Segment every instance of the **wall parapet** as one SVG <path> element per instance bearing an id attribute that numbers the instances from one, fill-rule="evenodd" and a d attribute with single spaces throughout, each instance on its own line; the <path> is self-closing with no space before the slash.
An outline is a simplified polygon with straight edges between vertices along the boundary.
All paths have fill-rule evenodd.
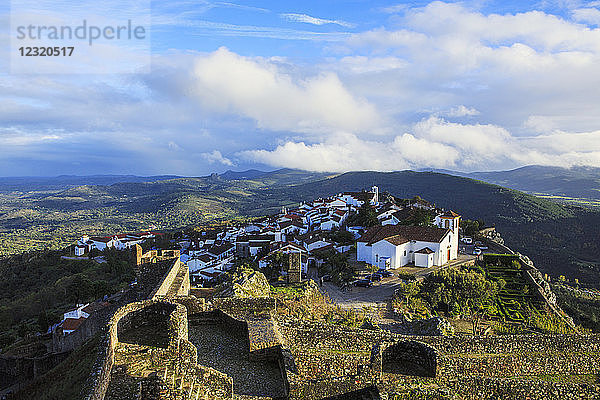
<path id="1" fill-rule="evenodd" d="M 118 309 L 109 320 L 102 343 L 100 347 L 97 359 L 93 367 L 93 372 L 84 387 L 84 394 L 83 398 L 87 400 L 103 400 L 105 394 L 110 383 L 111 372 L 115 359 L 115 349 L 119 342 L 118 335 L 119 323 L 132 314 L 146 311 L 150 313 L 152 308 L 168 310 L 169 320 L 168 330 L 169 332 L 169 347 L 178 349 L 182 340 L 187 342 L 187 310 L 182 305 L 156 300 L 148 300 L 144 301 L 130 303 Z"/>

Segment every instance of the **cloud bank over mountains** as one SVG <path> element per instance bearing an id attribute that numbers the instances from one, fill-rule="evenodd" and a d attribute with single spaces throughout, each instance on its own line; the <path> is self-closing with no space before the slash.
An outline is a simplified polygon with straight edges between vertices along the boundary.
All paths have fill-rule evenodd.
<path id="1" fill-rule="evenodd" d="M 108 77 L 0 76 L 0 95 L 4 99 L 0 115 L 0 172 L 22 168 L 24 175 L 53 164 L 59 173 L 80 169 L 90 173 L 111 172 L 199 174 L 232 167 L 288 167 L 319 171 L 390 170 L 428 167 L 471 170 L 505 169 L 528 164 L 600 166 L 600 50 L 599 5 L 574 6 L 564 17 L 537 10 L 513 14 L 486 13 L 465 4 L 434 1 L 424 7 L 385 7 L 380 27 L 362 30 L 360 24 L 334 42 L 314 42 L 322 54 L 305 58 L 277 54 L 258 56 L 225 46 L 206 52 L 174 48 L 154 55 L 152 74 Z M 310 20 L 288 12 L 286 19 L 317 25 L 336 25 L 342 30 L 355 25 L 336 18 Z M 29 170 L 19 166 L 31 159 Z"/>

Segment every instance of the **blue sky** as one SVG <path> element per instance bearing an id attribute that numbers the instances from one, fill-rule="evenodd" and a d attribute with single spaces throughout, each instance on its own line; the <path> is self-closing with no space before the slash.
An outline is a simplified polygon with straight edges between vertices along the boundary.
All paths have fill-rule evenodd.
<path id="1" fill-rule="evenodd" d="M 125 74 L 50 74 L 41 67 L 31 75 L 12 72 L 4 56 L 0 66 L 0 176 L 78 174 L 165 174 L 200 175 L 232 169 L 292 167 L 318 171 L 391 170 L 431 167 L 468 171 L 507 169 L 529 164 L 600 166 L 600 28 L 600 1 L 467 1 L 463 2 L 325 1 L 197 1 L 151 2 L 151 58 L 144 72 Z M 52 1 L 53 7 L 74 10 L 71 18 L 86 18 L 93 13 L 82 2 Z M 135 5 L 133 16 L 148 11 L 144 1 L 122 3 L 112 0 L 102 3 L 117 10 Z M 9 52 L 13 33 L 4 22 L 0 42 Z M 0 19 L 6 23 L 14 13 L 5 5 L 0 7 Z M 90 60 L 90 68 L 113 62 L 99 57 Z M 106 46 L 105 55 L 121 54 Z"/>

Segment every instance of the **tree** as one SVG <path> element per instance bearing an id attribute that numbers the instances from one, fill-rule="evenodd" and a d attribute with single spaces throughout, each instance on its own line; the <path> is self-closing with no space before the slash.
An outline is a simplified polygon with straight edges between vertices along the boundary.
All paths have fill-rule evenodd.
<path id="1" fill-rule="evenodd" d="M 48 317 L 46 312 L 45 310 L 39 313 L 37 320 L 37 325 L 39 330 L 42 334 L 47 332 L 49 325 Z"/>
<path id="2" fill-rule="evenodd" d="M 341 245 L 350 245 L 354 243 L 354 236 L 352 233 L 345 230 L 337 229 L 333 230 L 329 233 L 329 238 L 336 243 L 338 243 Z"/>
<path id="3" fill-rule="evenodd" d="M 81 275 L 82 274 L 77 274 L 66 287 L 67 299 L 70 301 L 78 303 L 83 302 L 92 298 L 94 294 L 94 288 L 92 283 L 90 279 Z"/>
<path id="4" fill-rule="evenodd" d="M 472 220 L 465 219 L 461 221 L 461 224 L 463 232 L 466 236 L 473 236 L 477 234 L 482 227 L 483 225 L 483 221 L 474 220 Z M 481 226 L 480 224 L 481 221 Z"/>
<path id="5" fill-rule="evenodd" d="M 359 208 L 358 215 L 358 222 L 360 226 L 368 227 L 375 226 L 379 224 L 379 220 L 377 218 L 377 214 L 374 207 L 367 203 L 365 203 Z"/>
<path id="6" fill-rule="evenodd" d="M 430 210 L 420 209 L 417 208 L 412 210 L 409 217 L 402 223 L 406 225 L 417 226 L 428 226 L 432 225 L 433 220 L 434 216 Z"/>
<path id="7" fill-rule="evenodd" d="M 267 257 L 267 267 L 260 270 L 265 274 L 268 279 L 276 279 L 279 275 L 280 271 L 288 269 L 290 256 L 288 254 L 277 251 Z"/>
<path id="8" fill-rule="evenodd" d="M 18 335 L 22 338 L 25 338 L 27 335 L 29 331 L 29 327 L 27 325 L 24 321 L 20 321 L 22 322 L 18 325 L 17 331 Z"/>
<path id="9" fill-rule="evenodd" d="M 421 293 L 426 300 L 430 303 L 433 308 L 453 310 L 464 310 L 468 312 L 472 311 L 484 306 L 486 302 L 493 298 L 497 295 L 499 288 L 499 284 L 486 279 L 484 274 L 480 272 L 456 269 L 436 270 L 425 279 Z"/>
<path id="10" fill-rule="evenodd" d="M 110 294 L 111 290 L 110 286 L 106 280 L 99 280 L 94 282 L 93 283 L 93 295 L 95 299 L 98 299 L 104 297 L 104 295 Z"/>

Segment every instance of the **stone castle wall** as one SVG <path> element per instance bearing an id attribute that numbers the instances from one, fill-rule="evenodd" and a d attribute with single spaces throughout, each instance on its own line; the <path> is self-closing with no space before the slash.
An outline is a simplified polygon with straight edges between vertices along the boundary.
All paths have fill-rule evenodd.
<path id="1" fill-rule="evenodd" d="M 106 333 L 102 344 L 99 349 L 99 353 L 95 363 L 93 373 L 86 385 L 87 392 L 84 398 L 87 400 L 102 400 L 109 385 L 111 372 L 114 361 L 114 356 L 115 348 L 118 343 L 118 329 L 120 321 L 127 317 L 132 313 L 139 313 L 148 315 L 153 311 L 167 312 L 167 310 L 171 310 L 169 324 L 169 336 L 171 340 L 176 342 L 180 338 L 187 338 L 187 313 L 184 307 L 169 303 L 156 301 L 146 301 L 130 303 L 118 309 L 109 321 Z M 185 323 L 185 330 L 180 329 Z"/>
<path id="2" fill-rule="evenodd" d="M 363 376 L 362 382 L 363 388 L 369 385 L 369 368 L 380 377 L 375 380 L 393 388 L 405 384 L 409 376 L 433 376 L 435 371 L 436 380 L 449 381 L 472 379 L 484 387 L 483 379 L 491 378 L 497 395 L 521 386 L 512 383 L 511 378 L 537 377 L 541 375 L 581 375 L 598 374 L 600 370 L 600 335 L 518 335 L 496 336 L 404 336 L 382 331 L 373 331 L 315 323 L 282 323 L 280 327 L 298 365 L 298 377 L 292 380 L 292 385 L 299 386 L 301 391 L 310 391 L 311 396 L 335 394 L 334 386 L 324 384 L 328 377 L 334 381 L 346 379 L 358 381 L 355 377 Z M 418 360 L 404 356 L 415 351 L 400 351 L 385 359 L 385 350 L 394 345 L 401 342 L 408 343 L 420 342 L 422 348 L 431 348 L 431 354 Z M 394 359 L 405 366 L 410 366 L 414 370 L 394 371 Z M 581 386 L 571 387 L 577 393 L 581 393 Z M 461 388 L 462 392 L 469 393 L 469 389 Z M 524 386 L 515 392 L 524 391 Z"/>
<path id="3" fill-rule="evenodd" d="M 158 357 L 164 360 L 165 365 L 176 362 L 180 376 L 189 381 L 193 380 L 199 385 L 206 388 L 205 394 L 209 395 L 217 393 L 219 397 L 230 398 L 233 393 L 233 382 L 231 378 L 215 370 L 197 364 L 197 348 L 188 341 L 188 311 L 183 305 L 159 300 L 147 300 L 140 302 L 130 303 L 118 309 L 109 321 L 103 343 L 99 346 L 97 359 L 94 365 L 93 372 L 85 386 L 84 395 L 84 400 L 103 400 L 105 394 L 110 383 L 111 373 L 115 357 L 115 349 L 119 342 L 119 330 L 135 329 L 138 324 L 144 324 L 155 319 L 163 319 L 168 316 L 168 324 L 167 331 L 169 342 L 167 349 L 156 352 Z"/>
<path id="4" fill-rule="evenodd" d="M 181 263 L 179 258 L 173 260 L 173 262 L 168 271 L 160 283 L 160 285 L 150 294 L 149 298 L 154 299 L 161 297 L 167 296 L 168 293 L 176 278 L 181 266 Z"/>

